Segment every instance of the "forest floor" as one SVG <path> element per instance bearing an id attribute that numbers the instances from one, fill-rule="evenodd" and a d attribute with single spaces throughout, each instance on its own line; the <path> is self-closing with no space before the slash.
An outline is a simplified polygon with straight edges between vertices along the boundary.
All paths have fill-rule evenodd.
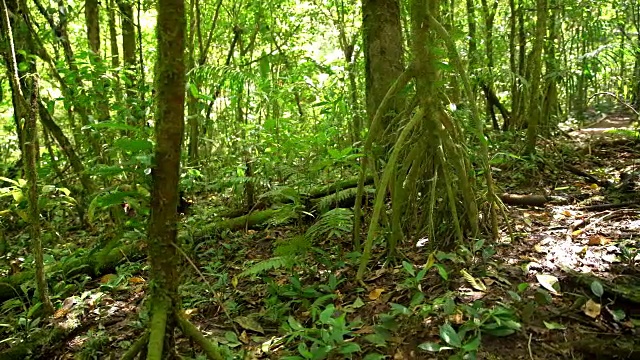
<path id="1" fill-rule="evenodd" d="M 510 161 L 496 166 L 496 182 L 504 192 L 526 195 L 543 195 L 547 201 L 539 206 L 507 206 L 510 226 L 503 226 L 504 238 L 492 246 L 496 253 L 489 266 L 469 270 L 482 284 L 482 292 L 451 270 L 449 282 L 442 282 L 435 269 L 427 274 L 420 287 L 429 301 L 449 296 L 461 304 L 481 300 L 484 308 L 506 307 L 517 312 L 521 327 L 513 335 L 502 337 L 483 336 L 478 359 L 639 359 L 640 319 L 640 241 L 640 142 L 607 130 L 628 128 L 634 117 L 619 110 L 580 130 L 567 130 L 561 142 L 545 142 L 537 160 Z M 295 339 L 278 337 L 280 324 L 292 313 L 299 322 L 309 325 L 314 314 L 300 309 L 324 295 L 330 295 L 337 308 L 349 313 L 347 319 L 363 321 L 351 334 L 351 338 L 363 338 L 372 333 L 382 314 L 388 313 L 392 303 L 408 304 L 412 295 L 405 286 L 407 275 L 402 265 L 377 265 L 365 280 L 366 289 L 354 281 L 355 268 L 346 260 L 339 269 L 332 269 L 338 282 L 330 283 L 321 253 L 309 267 L 316 272 L 294 273 L 301 282 L 297 290 L 291 286 L 291 272 L 283 269 L 270 272 L 268 278 L 235 278 L 250 263 L 273 257 L 274 241 L 298 234 L 300 230 L 293 227 L 272 228 L 228 234 L 198 243 L 185 263 L 183 295 L 185 314 L 206 334 L 233 349 L 249 349 L 246 359 L 279 359 L 285 349 L 296 350 L 287 342 Z M 119 358 L 143 332 L 146 313 L 140 313 L 147 288 L 145 267 L 138 264 L 128 269 L 128 276 L 111 275 L 87 284 L 87 291 L 69 304 L 75 304 L 75 308 L 56 313 L 56 324 L 75 323 L 77 328 L 63 341 L 35 356 L 40 359 Z M 424 317 L 420 322 L 408 321 L 381 347 L 359 340 L 364 353 L 376 350 L 392 359 L 446 359 L 451 353 L 431 353 L 418 349 L 416 345 L 429 341 L 440 342 L 438 326 L 443 319 Z M 401 249 L 407 261 L 417 265 L 426 263 L 430 252 L 405 243 Z M 189 341 L 179 336 L 177 346 L 186 358 L 196 358 L 197 351 Z M 296 294 L 279 293 L 275 298 L 273 286 L 286 287 Z M 196 201 L 194 213 L 206 211 L 204 201 Z M 184 227 L 197 225 L 186 217 Z M 459 319 L 449 316 L 448 320 L 455 325 Z M 518 284 L 530 284 L 518 291 Z M 114 278 L 125 279 L 114 284 Z M 350 247 L 346 238 L 343 247 Z M 334 257 L 333 262 L 344 261 Z"/>

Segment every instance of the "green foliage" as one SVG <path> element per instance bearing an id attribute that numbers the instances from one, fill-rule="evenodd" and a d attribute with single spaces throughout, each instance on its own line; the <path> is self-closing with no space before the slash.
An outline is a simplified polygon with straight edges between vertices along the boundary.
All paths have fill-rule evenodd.
<path id="1" fill-rule="evenodd" d="M 337 208 L 324 213 L 306 232 L 304 237 L 311 242 L 315 242 L 321 240 L 330 240 L 336 238 L 340 238 L 351 233 L 353 226 L 353 212 L 349 209 Z"/>
<path id="2" fill-rule="evenodd" d="M 290 256 L 281 256 L 279 257 L 274 257 L 261 261 L 245 270 L 238 275 L 239 277 L 250 276 L 255 276 L 271 270 L 278 269 L 282 268 L 291 269 L 295 263 L 294 258 Z"/>
<path id="3" fill-rule="evenodd" d="M 347 313 L 338 311 L 333 304 L 328 304 L 323 310 L 313 317 L 313 326 L 309 328 L 305 327 L 292 316 L 289 316 L 286 323 L 282 326 L 287 333 L 287 341 L 299 340 L 297 348 L 298 355 L 288 356 L 283 357 L 282 359 L 293 360 L 301 360 L 308 359 L 319 360 L 329 358 L 332 356 L 339 356 L 346 359 L 351 358 L 357 353 L 361 351 L 361 347 L 352 340 L 357 336 L 353 331 L 361 325 L 358 321 L 353 322 L 349 322 L 346 317 Z"/>

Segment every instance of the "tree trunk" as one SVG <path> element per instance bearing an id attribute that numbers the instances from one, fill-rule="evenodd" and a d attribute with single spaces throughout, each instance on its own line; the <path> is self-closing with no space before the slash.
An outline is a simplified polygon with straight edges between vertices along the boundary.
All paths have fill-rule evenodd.
<path id="1" fill-rule="evenodd" d="M 8 7 L 4 0 L 1 4 L 2 27 L 9 45 L 5 55 L 12 91 L 17 104 L 18 123 L 24 120 L 24 126 L 22 154 L 25 176 L 28 186 L 27 190 L 29 230 L 36 272 L 36 286 L 41 303 L 42 302 L 45 315 L 53 315 L 54 309 L 49 297 L 44 268 L 43 252 L 41 240 L 39 210 L 38 202 L 37 171 L 36 164 L 38 156 L 37 125 L 37 115 L 38 97 L 36 75 L 30 68 L 27 78 L 21 82 L 19 77 L 16 58 L 17 50 L 14 43 Z M 23 89 L 27 90 L 27 86 L 29 91 L 30 104 L 28 104 Z M 12 9 L 17 9 L 17 4 L 13 3 Z"/>
<path id="2" fill-rule="evenodd" d="M 541 115 L 541 94 L 540 89 L 542 61 L 542 53 L 545 39 L 547 15 L 547 0 L 536 0 L 536 12 L 537 16 L 536 23 L 536 35 L 532 53 L 531 91 L 529 108 L 530 113 L 527 131 L 527 141 L 525 153 L 532 154 L 536 151 L 536 143 L 538 132 L 538 127 Z"/>
<path id="3" fill-rule="evenodd" d="M 29 232 L 31 239 L 31 247 L 34 258 L 36 279 L 36 286 L 39 298 L 43 305 L 44 315 L 51 315 L 55 312 L 48 293 L 48 287 L 44 267 L 44 259 L 40 227 L 39 194 L 37 182 L 38 180 L 36 163 L 38 156 L 37 118 L 38 108 L 38 101 L 37 82 L 35 76 L 31 80 L 31 101 L 29 115 L 25 122 L 25 140 L 23 154 L 25 169 L 25 175 L 28 185 L 28 204 Z"/>
<path id="4" fill-rule="evenodd" d="M 366 107 L 370 125 L 378 107 L 391 86 L 402 73 L 404 68 L 403 61 L 403 42 L 400 18 L 400 8 L 398 0 L 363 0 L 362 8 L 363 18 L 362 22 L 363 30 L 363 38 L 365 61 Z M 388 114 L 382 120 L 380 129 L 383 133 L 389 126 L 392 120 L 402 107 L 402 99 L 396 95 L 389 106 Z M 389 143 L 390 139 L 386 139 L 383 143 Z"/>
<path id="5" fill-rule="evenodd" d="M 87 37 L 90 50 L 96 55 L 99 56 L 100 44 L 99 16 L 99 4 L 98 0 L 85 0 L 85 17 L 87 33 Z"/>
<path id="6" fill-rule="evenodd" d="M 122 39 L 123 57 L 124 64 L 126 71 L 125 78 L 127 101 L 131 107 L 135 107 L 132 111 L 132 117 L 133 121 L 129 125 L 136 126 L 141 126 L 143 125 L 138 123 L 137 112 L 135 105 L 137 104 L 135 87 L 136 81 L 135 77 L 136 67 L 136 56 L 135 52 L 136 40 L 135 28 L 133 18 L 133 8 L 130 0 L 116 0 L 121 14 Z"/>
<path id="7" fill-rule="evenodd" d="M 185 68 L 184 54 L 185 50 L 185 11 L 184 0 L 159 0 L 157 7 L 157 58 L 155 78 L 155 87 L 157 92 L 156 111 L 156 146 L 152 176 L 151 211 L 149 223 L 149 237 L 148 250 L 151 268 L 150 275 L 154 285 L 151 301 L 150 335 L 147 359 L 161 359 L 163 347 L 168 337 L 168 344 L 172 343 L 173 329 L 175 325 L 174 311 L 179 304 L 178 284 L 177 221 L 178 190 L 181 152 L 184 132 Z"/>

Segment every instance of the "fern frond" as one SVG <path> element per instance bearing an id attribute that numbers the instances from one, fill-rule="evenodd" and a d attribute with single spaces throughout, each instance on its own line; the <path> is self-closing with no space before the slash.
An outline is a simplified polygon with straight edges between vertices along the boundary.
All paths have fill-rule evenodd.
<path id="1" fill-rule="evenodd" d="M 237 277 L 255 276 L 271 270 L 283 268 L 291 268 L 295 263 L 294 257 L 290 256 L 278 256 L 261 261 L 255 264 L 246 270 L 240 273 Z"/>
<path id="2" fill-rule="evenodd" d="M 276 213 L 269 219 L 269 224 L 273 226 L 282 225 L 288 223 L 292 220 L 298 218 L 298 206 L 292 205 L 286 205 L 278 209 Z"/>
<path id="3" fill-rule="evenodd" d="M 338 238 L 350 233 L 353 227 L 353 213 L 350 209 L 342 208 L 336 208 L 325 213 L 309 228 L 305 234 L 305 237 L 311 242 L 324 238 Z"/>
<path id="4" fill-rule="evenodd" d="M 346 207 L 344 203 L 347 199 L 355 199 L 357 192 L 357 188 L 354 187 L 339 191 L 333 194 L 326 196 L 322 198 L 317 202 L 316 207 L 318 209 L 319 213 L 323 213 L 329 209 L 333 207 Z M 365 186 L 365 193 L 375 194 L 375 189 L 369 186 Z"/>
<path id="5" fill-rule="evenodd" d="M 286 203 L 288 202 L 298 204 L 302 201 L 301 200 L 299 192 L 293 188 L 288 186 L 278 186 L 260 195 L 259 199 L 269 199 L 271 203 Z"/>
<path id="6" fill-rule="evenodd" d="M 273 253 L 277 256 L 295 256 L 302 255 L 306 254 L 311 247 L 311 242 L 304 236 L 296 236 L 284 239 L 276 241 L 276 246 Z"/>

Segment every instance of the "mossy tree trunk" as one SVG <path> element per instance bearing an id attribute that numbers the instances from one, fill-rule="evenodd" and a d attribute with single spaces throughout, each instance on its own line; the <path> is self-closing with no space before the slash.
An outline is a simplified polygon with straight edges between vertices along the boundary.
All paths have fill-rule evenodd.
<path id="1" fill-rule="evenodd" d="M 400 15 L 400 4 L 398 0 L 363 0 L 362 7 L 363 18 L 362 23 L 365 61 L 366 107 L 370 125 L 378 108 L 391 86 L 404 71 L 403 56 L 403 42 Z M 379 130 L 383 132 L 388 128 L 396 114 L 400 111 L 402 106 L 400 97 L 396 95 L 391 101 L 387 110 L 388 114 L 384 114 Z"/>
<path id="2" fill-rule="evenodd" d="M 179 197 L 178 188 L 181 156 L 185 125 L 184 117 L 185 103 L 185 28 L 186 24 L 184 0 L 157 0 L 157 59 L 155 77 L 155 88 L 157 92 L 156 111 L 156 144 L 152 174 L 151 212 L 148 231 L 148 251 L 151 268 L 150 273 L 152 285 L 150 302 L 151 312 L 148 337 L 147 360 L 159 360 L 163 358 L 163 350 L 165 346 L 172 347 L 174 343 L 173 334 L 175 326 L 179 326 L 184 334 L 200 345 L 210 359 L 223 359 L 217 347 L 205 339 L 196 328 L 178 313 L 179 300 L 178 288 L 179 282 L 178 264 L 177 209 Z M 143 347 L 134 345 L 124 357 L 133 359 Z"/>
<path id="3" fill-rule="evenodd" d="M 151 296 L 151 322 L 148 359 L 160 359 L 165 339 L 172 343 L 172 335 L 175 322 L 172 315 L 179 304 L 178 290 L 179 278 L 177 268 L 177 220 L 178 190 L 181 152 L 184 134 L 185 66 L 184 54 L 185 50 L 185 11 L 184 0 L 159 0 L 157 6 L 158 15 L 157 20 L 157 58 L 155 78 L 155 88 L 157 93 L 156 110 L 156 145 L 152 177 L 153 185 L 151 197 L 151 211 L 149 223 L 149 240 L 148 249 L 151 268 L 150 274 L 154 287 Z"/>
<path id="4" fill-rule="evenodd" d="M 5 0 L 2 0 L 2 28 L 8 44 L 7 53 L 5 57 L 12 90 L 17 108 L 16 114 L 18 123 L 24 123 L 23 134 L 22 153 L 25 177 L 27 181 L 28 216 L 31 247 L 34 258 L 36 278 L 36 287 L 45 315 L 53 315 L 54 309 L 49 297 L 44 268 L 43 252 L 41 239 L 39 207 L 38 203 L 37 168 L 38 149 L 37 126 L 38 102 L 38 86 L 33 66 L 30 67 L 29 71 L 21 81 L 18 72 L 18 65 L 16 57 L 17 52 L 13 38 L 9 10 Z M 12 8 L 17 9 L 18 5 L 14 2 Z M 29 104 L 25 97 L 26 93 L 29 97 Z"/>
<path id="5" fill-rule="evenodd" d="M 538 134 L 538 127 L 542 113 L 541 105 L 542 95 L 540 90 L 542 63 L 542 55 L 544 44 L 546 30 L 547 12 L 547 0 L 536 0 L 536 35 L 531 56 L 532 56 L 531 86 L 530 93 L 530 102 L 529 107 L 530 113 L 528 118 L 527 139 L 525 153 L 532 154 L 536 151 L 536 142 Z"/>
<path id="6" fill-rule="evenodd" d="M 365 92 L 369 131 L 364 146 L 364 155 L 361 159 L 361 171 L 355 207 L 355 212 L 353 238 L 355 248 L 359 250 L 361 242 L 360 238 L 361 210 L 365 176 L 369 165 L 375 168 L 375 155 L 370 161 L 369 156 L 377 139 L 388 130 L 395 117 L 401 110 L 403 98 L 398 95 L 400 89 L 390 90 L 397 85 L 399 79 L 404 78 L 404 86 L 409 79 L 408 74 L 404 72 L 403 54 L 404 50 L 400 14 L 400 4 L 398 0 L 362 0 L 362 7 L 363 49 L 365 60 Z M 380 141 L 383 148 L 388 148 L 393 144 L 392 137 L 388 136 Z"/>

